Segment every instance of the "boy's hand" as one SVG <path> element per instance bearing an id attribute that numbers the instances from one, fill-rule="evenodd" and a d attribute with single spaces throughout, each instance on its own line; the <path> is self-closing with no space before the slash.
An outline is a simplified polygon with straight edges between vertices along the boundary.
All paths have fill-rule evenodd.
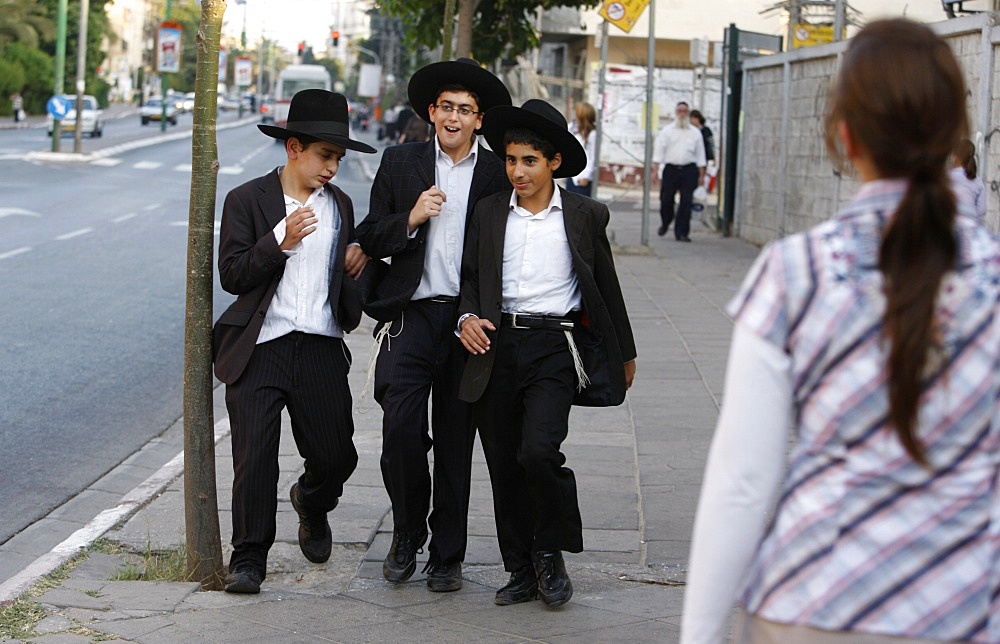
<path id="1" fill-rule="evenodd" d="M 634 378 L 636 371 L 636 362 L 634 359 L 624 364 L 626 388 L 627 390 L 632 386 Z"/>
<path id="2" fill-rule="evenodd" d="M 435 186 L 431 187 L 422 193 L 413 207 L 410 212 L 408 222 L 408 228 L 411 233 L 433 216 L 438 216 L 442 210 L 442 206 L 446 199 L 446 194 Z"/>
<path id="3" fill-rule="evenodd" d="M 354 279 L 358 279 L 369 258 L 359 245 L 355 244 L 350 244 L 346 249 L 344 266 L 345 272 L 348 276 Z"/>
<path id="4" fill-rule="evenodd" d="M 284 238 L 278 247 L 285 251 L 290 250 L 308 235 L 315 231 L 315 226 L 318 221 L 317 217 L 314 215 L 312 207 L 303 206 L 298 208 L 285 218 L 285 233 Z"/>
<path id="5" fill-rule="evenodd" d="M 462 324 L 460 335 L 460 339 L 464 347 L 472 354 L 485 354 L 490 346 L 490 340 L 486 333 L 486 330 L 495 331 L 496 329 L 492 322 L 487 319 L 482 319 L 475 316 L 469 316 Z"/>

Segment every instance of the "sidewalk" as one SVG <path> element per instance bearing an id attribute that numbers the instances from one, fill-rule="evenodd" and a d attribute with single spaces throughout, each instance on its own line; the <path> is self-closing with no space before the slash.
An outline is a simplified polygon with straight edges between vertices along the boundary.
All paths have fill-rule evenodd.
<path id="1" fill-rule="evenodd" d="M 35 643 L 87 642 L 112 638 L 137 642 L 357 642 L 361 641 L 532 642 L 677 641 L 691 528 L 704 464 L 719 405 L 732 323 L 723 310 L 758 251 L 740 240 L 722 238 L 695 221 L 690 245 L 650 233 L 650 248 L 640 247 L 639 190 L 628 192 L 602 187 L 601 197 L 613 210 L 611 233 L 618 250 L 616 262 L 638 346 L 638 372 L 624 405 L 607 409 L 574 408 L 565 453 L 577 477 L 584 528 L 585 552 L 565 555 L 576 593 L 564 608 L 547 611 L 539 601 L 507 607 L 494 606 L 492 593 L 506 582 L 496 541 L 488 474 L 479 444 L 474 461 L 468 549 L 462 591 L 440 594 L 427 592 L 421 569 L 427 554 L 418 557 L 418 573 L 408 582 L 394 587 L 381 578 L 381 564 L 391 540 L 392 519 L 379 468 L 381 412 L 368 394 L 360 401 L 372 344 L 370 319 L 347 338 L 355 363 L 350 379 L 357 406 L 355 440 L 361 460 L 337 509 L 329 515 L 335 543 L 330 561 L 319 566 L 305 560 L 297 546 L 297 517 L 288 500 L 288 490 L 302 469 L 289 429 L 281 442 L 277 541 L 271 551 L 267 578 L 259 596 L 198 591 L 197 583 L 107 581 L 125 562 L 124 556 L 93 554 L 57 587 L 36 598 L 48 615 L 35 626 Z M 154 499 L 137 511 L 128 510 L 104 536 L 136 552 L 173 550 L 184 543 L 183 477 L 171 479 Z M 232 460 L 227 434 L 216 446 L 218 498 L 225 562 L 229 557 Z M 178 425 L 159 441 L 158 452 L 180 451 L 182 429 Z M 220 435 L 227 431 L 220 387 L 215 393 Z M 134 463 L 136 479 L 142 481 L 149 472 Z M 157 485 L 155 473 L 145 485 Z"/>

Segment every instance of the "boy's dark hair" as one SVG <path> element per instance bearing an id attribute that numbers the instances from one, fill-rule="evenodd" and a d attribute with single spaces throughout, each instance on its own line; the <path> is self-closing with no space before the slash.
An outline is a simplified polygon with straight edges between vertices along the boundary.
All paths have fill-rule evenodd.
<path id="1" fill-rule="evenodd" d="M 469 94 L 475 102 L 477 111 L 480 108 L 481 104 L 480 98 L 477 93 L 462 84 L 456 83 L 452 83 L 441 86 L 438 90 L 435 101 L 439 100 L 441 94 L 447 92 L 464 92 Z"/>
<path id="2" fill-rule="evenodd" d="M 546 159 L 551 161 L 558 151 L 552 142 L 535 131 L 527 128 L 514 127 L 507 130 L 504 135 L 504 147 L 511 143 L 528 145 L 539 151 Z"/>

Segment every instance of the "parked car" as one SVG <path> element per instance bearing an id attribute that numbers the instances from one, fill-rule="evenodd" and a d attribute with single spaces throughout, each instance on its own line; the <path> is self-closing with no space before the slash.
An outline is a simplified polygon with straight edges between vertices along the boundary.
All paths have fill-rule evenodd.
<path id="1" fill-rule="evenodd" d="M 274 109 L 274 100 L 270 98 L 264 98 L 261 103 L 260 110 L 261 122 L 267 124 L 274 124 L 275 120 Z"/>
<path id="2" fill-rule="evenodd" d="M 140 109 L 140 116 L 142 125 L 146 125 L 151 121 L 160 121 L 163 115 L 163 102 L 161 98 L 157 97 L 152 97 L 147 99 Z M 177 117 L 178 113 L 176 106 L 173 102 L 168 102 L 166 106 L 166 119 L 169 124 L 176 125 L 178 121 Z"/>
<path id="3" fill-rule="evenodd" d="M 84 95 L 83 100 L 82 132 L 93 138 L 102 136 L 104 123 L 103 113 L 95 97 L 91 95 Z M 75 132 L 77 116 L 75 107 L 77 98 L 75 95 L 63 95 L 62 98 L 71 104 L 71 108 L 60 122 L 61 133 Z M 54 122 L 51 114 L 47 116 L 46 123 L 48 135 L 52 137 Z"/>
<path id="4" fill-rule="evenodd" d="M 225 111 L 234 111 L 240 109 L 240 101 L 238 96 L 232 95 L 220 95 L 217 100 L 218 109 Z"/>

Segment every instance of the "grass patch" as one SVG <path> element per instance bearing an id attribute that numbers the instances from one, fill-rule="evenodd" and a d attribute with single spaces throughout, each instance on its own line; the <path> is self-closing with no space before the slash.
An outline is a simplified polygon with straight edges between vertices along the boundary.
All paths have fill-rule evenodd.
<path id="1" fill-rule="evenodd" d="M 34 599 L 59 586 L 67 579 L 71 571 L 87 558 L 87 551 L 82 551 L 52 572 L 45 576 L 14 601 L 0 607 L 0 639 L 18 639 L 28 637 L 34 637 L 34 625 L 46 616 L 45 610 Z"/>
<path id="2" fill-rule="evenodd" d="M 112 581 L 188 581 L 187 560 L 186 546 L 181 545 L 172 550 L 157 552 L 152 550 L 150 542 L 148 540 L 145 552 L 140 555 L 133 556 L 134 561 L 129 561 L 112 577 Z"/>

